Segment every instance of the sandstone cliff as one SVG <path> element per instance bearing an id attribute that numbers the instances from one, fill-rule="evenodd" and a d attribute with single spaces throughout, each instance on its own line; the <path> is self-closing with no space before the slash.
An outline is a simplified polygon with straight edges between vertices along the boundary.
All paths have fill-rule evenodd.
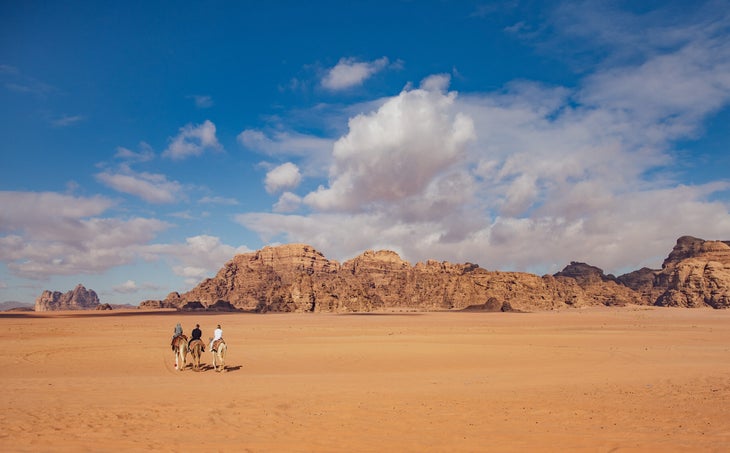
<path id="1" fill-rule="evenodd" d="M 472 263 L 456 264 L 431 260 L 413 265 L 391 251 L 368 251 L 341 264 L 305 244 L 292 244 L 264 248 L 258 251 L 234 256 L 213 278 L 207 279 L 187 293 L 172 292 L 162 301 L 151 300 L 140 303 L 141 308 L 209 309 L 236 309 L 261 312 L 334 312 L 388 310 L 437 310 L 528 311 L 597 305 L 616 306 L 635 304 L 725 308 L 730 307 L 730 246 L 729 242 L 707 241 L 687 236 L 680 238 L 660 270 L 643 269 L 617 277 L 606 275 L 597 267 L 574 262 L 555 275 L 538 276 L 529 273 L 488 271 Z"/>
<path id="2" fill-rule="evenodd" d="M 88 290 L 80 284 L 74 289 L 65 293 L 57 291 L 52 292 L 46 289 L 36 300 L 35 305 L 35 311 L 73 310 L 79 310 L 96 309 L 99 305 L 99 299 L 96 293 L 92 290 Z"/>
<path id="3" fill-rule="evenodd" d="M 575 262 L 571 262 L 571 264 L 565 267 L 562 271 L 555 274 L 555 278 L 569 278 L 575 280 L 584 292 L 584 296 L 595 303 L 608 306 L 623 306 L 629 304 L 645 304 L 651 301 L 647 298 L 642 297 L 641 293 L 625 285 L 618 279 L 612 275 L 606 275 L 600 268 L 583 263 Z"/>
<path id="4" fill-rule="evenodd" d="M 140 308 L 162 308 L 211 307 L 222 301 L 228 302 L 238 309 L 261 312 L 333 312 L 389 310 L 456 310 L 491 300 L 491 304 L 510 310 L 552 309 L 569 306 L 584 306 L 596 303 L 574 279 L 515 272 L 489 272 L 474 264 L 455 264 L 430 260 L 413 266 L 392 251 L 368 251 L 357 257 L 341 264 L 326 258 L 312 247 L 301 244 L 291 244 L 275 247 L 266 247 L 259 251 L 235 256 L 214 277 L 201 282 L 195 289 L 183 294 L 172 292 L 162 301 L 144 301 Z"/>
<path id="5" fill-rule="evenodd" d="M 656 301 L 656 305 L 666 306 L 693 307 L 709 306 L 715 308 L 730 308 L 730 241 L 704 241 L 699 239 L 686 236 L 679 239 L 672 252 L 664 262 L 661 271 L 658 275 L 658 285 L 667 288 Z"/>

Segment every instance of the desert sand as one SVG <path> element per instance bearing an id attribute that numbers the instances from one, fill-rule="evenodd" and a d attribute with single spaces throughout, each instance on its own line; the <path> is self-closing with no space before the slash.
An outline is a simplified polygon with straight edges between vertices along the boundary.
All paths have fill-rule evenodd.
<path id="1" fill-rule="evenodd" d="M 0 385 L 2 392 L 0 451 L 314 451 L 318 452 L 587 451 L 728 451 L 730 447 L 730 311 L 628 307 L 531 313 L 244 314 L 118 311 L 102 312 L 0 313 Z M 206 340 L 220 322 L 229 346 L 226 372 L 175 370 L 169 341 L 176 322 L 181 322 L 186 334 L 199 322 Z M 203 360 L 210 366 L 210 353 Z"/>

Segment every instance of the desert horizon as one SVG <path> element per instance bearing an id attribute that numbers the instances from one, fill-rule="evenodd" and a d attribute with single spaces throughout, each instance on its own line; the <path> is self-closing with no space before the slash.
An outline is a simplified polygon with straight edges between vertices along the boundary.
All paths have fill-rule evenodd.
<path id="1" fill-rule="evenodd" d="M 722 451 L 730 440 L 730 311 L 631 306 L 608 308 L 599 307 L 526 313 L 390 312 L 338 314 L 332 313 L 186 313 L 174 311 L 79 311 L 0 313 L 3 369 L 0 373 L 4 406 L 0 447 L 4 451 L 170 451 L 174 450 L 317 451 Z M 197 322 L 206 341 L 220 322 L 229 347 L 226 373 L 213 372 L 209 351 L 203 357 L 204 371 L 176 371 L 170 344 L 173 328 L 180 321 L 187 335 Z"/>
<path id="2" fill-rule="evenodd" d="M 216 2 L 70 2 L 0 1 L 0 137 L 0 341 L 0 452 L 149 452 L 183 451 L 436 453 L 471 452 L 730 452 L 730 5 L 730 0 L 655 2 L 558 1 Z M 188 336 L 197 323 L 206 342 L 220 323 L 227 346 L 224 372 L 216 371 L 206 350 L 201 371 L 176 367 L 170 340 L 178 321 Z"/>

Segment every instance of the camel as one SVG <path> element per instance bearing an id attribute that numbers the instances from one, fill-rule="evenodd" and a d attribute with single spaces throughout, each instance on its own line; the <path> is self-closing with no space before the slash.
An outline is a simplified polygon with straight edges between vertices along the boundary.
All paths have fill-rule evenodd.
<path id="1" fill-rule="evenodd" d="M 188 344 L 188 348 L 190 352 L 192 359 L 192 369 L 195 371 L 200 371 L 200 363 L 202 354 L 204 351 L 204 342 L 199 339 L 194 339 Z"/>
<path id="2" fill-rule="evenodd" d="M 215 350 L 211 349 L 211 351 L 213 358 L 213 367 L 216 372 L 225 371 L 225 363 L 224 361 L 227 348 L 225 341 L 221 339 L 215 348 Z"/>
<path id="3" fill-rule="evenodd" d="M 174 352 L 175 356 L 175 366 L 179 371 L 183 371 L 186 365 L 186 357 L 188 353 L 188 341 L 186 335 L 181 335 L 174 338 L 172 344 L 172 348 Z"/>

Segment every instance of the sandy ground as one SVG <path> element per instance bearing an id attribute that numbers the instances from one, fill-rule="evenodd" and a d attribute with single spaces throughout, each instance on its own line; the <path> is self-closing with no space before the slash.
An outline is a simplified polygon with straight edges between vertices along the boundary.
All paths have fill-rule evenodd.
<path id="1" fill-rule="evenodd" d="M 379 452 L 528 451 L 730 451 L 730 311 L 632 308 L 532 313 L 420 313 L 349 315 L 327 314 L 182 314 L 171 312 L 65 312 L 50 314 L 0 314 L 1 451 L 308 451 L 325 452 L 366 451 Z M 180 320 L 187 334 L 197 321 L 207 339 L 218 322 L 222 324 L 229 348 L 227 373 L 176 371 L 169 341 L 174 326 Z"/>

